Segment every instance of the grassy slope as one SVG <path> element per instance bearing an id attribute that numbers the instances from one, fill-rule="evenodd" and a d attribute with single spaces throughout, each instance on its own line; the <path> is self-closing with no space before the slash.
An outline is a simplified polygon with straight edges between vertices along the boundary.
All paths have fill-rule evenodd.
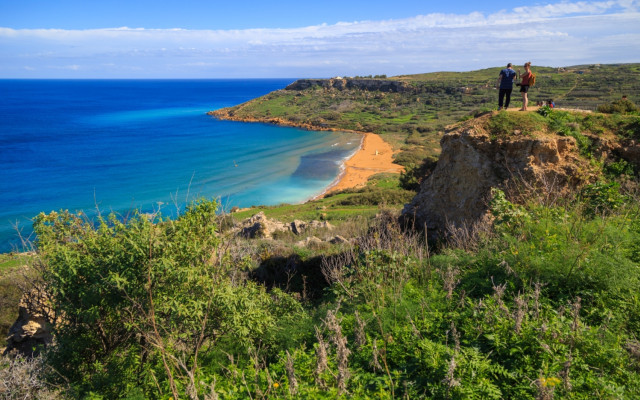
<path id="1" fill-rule="evenodd" d="M 366 188 L 355 190 L 346 190 L 318 199 L 309 201 L 303 204 L 293 205 L 286 204 L 274 206 L 260 206 L 242 210 L 232 214 L 235 221 L 250 217 L 259 211 L 263 211 L 267 217 L 277 219 L 283 222 L 290 222 L 296 219 L 307 221 L 312 220 L 327 220 L 334 224 L 356 216 L 373 217 L 378 211 L 380 204 L 396 209 L 402 207 L 409 199 L 413 197 L 414 193 L 400 188 L 397 175 L 380 174 L 371 178 Z"/>

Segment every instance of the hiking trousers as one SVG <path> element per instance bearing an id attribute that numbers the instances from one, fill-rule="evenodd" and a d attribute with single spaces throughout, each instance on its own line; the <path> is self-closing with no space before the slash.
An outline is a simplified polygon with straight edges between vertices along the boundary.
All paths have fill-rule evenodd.
<path id="1" fill-rule="evenodd" d="M 510 103 L 510 99 L 512 91 L 512 88 L 506 89 L 502 89 L 502 87 L 499 91 L 499 108 L 503 108 L 503 104 L 504 104 L 504 108 L 508 108 L 508 107 Z M 506 95 L 506 100 L 505 98 Z M 505 100 L 507 101 L 502 101 Z"/>

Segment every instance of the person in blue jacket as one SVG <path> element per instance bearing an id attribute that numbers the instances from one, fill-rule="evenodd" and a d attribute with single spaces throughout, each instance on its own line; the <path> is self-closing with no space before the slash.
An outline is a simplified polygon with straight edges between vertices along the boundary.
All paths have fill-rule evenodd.
<path id="1" fill-rule="evenodd" d="M 517 77 L 516 71 L 512 69 L 512 64 L 508 63 L 506 68 L 501 70 L 499 76 L 497 85 L 499 89 L 499 101 L 498 110 L 507 109 L 510 103 L 511 92 L 513 88 L 513 84 Z"/>

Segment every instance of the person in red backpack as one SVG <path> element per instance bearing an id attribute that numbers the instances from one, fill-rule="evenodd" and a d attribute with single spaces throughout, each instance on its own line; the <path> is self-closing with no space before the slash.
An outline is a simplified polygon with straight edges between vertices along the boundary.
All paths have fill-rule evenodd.
<path id="1" fill-rule="evenodd" d="M 533 75 L 530 68 L 531 62 L 524 63 L 525 73 L 521 75 L 520 90 L 521 95 L 522 93 L 523 105 L 520 111 L 527 111 L 528 101 L 528 92 L 530 85 L 530 79 Z"/>

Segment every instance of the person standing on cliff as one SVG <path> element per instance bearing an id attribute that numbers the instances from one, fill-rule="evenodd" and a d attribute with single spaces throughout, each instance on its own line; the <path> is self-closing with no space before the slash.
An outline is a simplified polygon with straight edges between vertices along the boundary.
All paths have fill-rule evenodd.
<path id="1" fill-rule="evenodd" d="M 521 75 L 520 89 L 520 93 L 522 94 L 523 105 L 520 111 L 527 111 L 528 101 L 528 92 L 530 85 L 529 81 L 532 75 L 531 68 L 531 62 L 524 63 L 525 73 Z"/>
<path id="2" fill-rule="evenodd" d="M 498 110 L 507 109 L 510 103 L 510 99 L 514 81 L 516 78 L 516 71 L 512 69 L 512 64 L 508 63 L 506 68 L 500 71 L 497 85 L 499 89 L 499 103 Z"/>

